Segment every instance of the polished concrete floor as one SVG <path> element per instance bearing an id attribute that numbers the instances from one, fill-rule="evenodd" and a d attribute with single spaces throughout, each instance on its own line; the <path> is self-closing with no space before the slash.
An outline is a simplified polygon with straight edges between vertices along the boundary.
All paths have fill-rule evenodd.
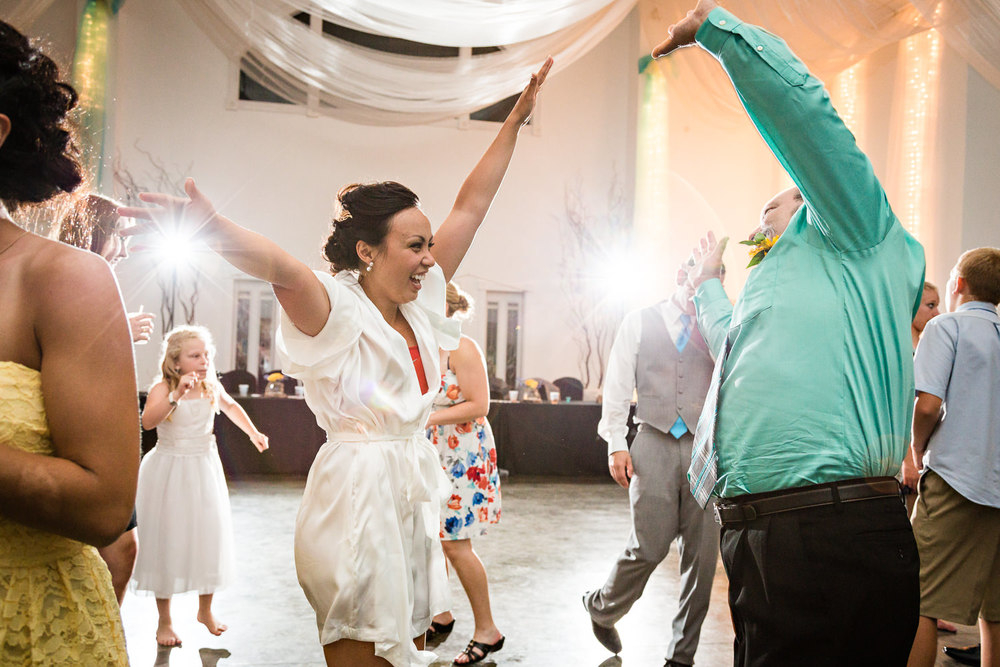
<path id="1" fill-rule="evenodd" d="M 618 626 L 625 650 L 615 659 L 592 638 L 589 620 L 580 603 L 581 593 L 602 583 L 629 532 L 629 516 L 626 492 L 610 482 L 569 482 L 546 479 L 510 479 L 503 488 L 503 522 L 474 544 L 489 572 L 494 615 L 507 640 L 504 648 L 481 664 L 567 667 L 662 666 L 677 601 L 677 559 L 674 549 L 650 580 L 644 595 Z M 195 621 L 197 595 L 176 596 L 173 603 L 174 626 L 184 642 L 180 648 L 158 649 L 154 638 L 157 618 L 154 600 L 129 593 L 123 606 L 123 618 L 133 666 L 211 667 L 262 666 L 310 667 L 323 665 L 313 614 L 297 584 L 292 559 L 293 525 L 304 479 L 231 482 L 235 537 L 239 556 L 237 584 L 216 596 L 215 611 L 230 630 L 216 638 Z M 732 631 L 726 601 L 726 578 L 720 561 L 710 609 L 696 658 L 699 667 L 724 667 L 732 664 Z M 435 650 L 441 658 L 435 665 L 449 665 L 471 636 L 473 619 L 457 578 L 452 577 L 454 612 L 458 620 L 452 636 Z M 960 646 L 978 641 L 974 629 L 962 627 L 958 636 L 942 634 L 939 643 Z M 950 667 L 956 663 L 942 656 L 937 665 Z"/>

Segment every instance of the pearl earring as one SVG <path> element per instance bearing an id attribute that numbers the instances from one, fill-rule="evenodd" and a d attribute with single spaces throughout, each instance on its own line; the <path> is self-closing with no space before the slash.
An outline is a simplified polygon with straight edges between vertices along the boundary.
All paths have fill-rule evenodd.
<path id="1" fill-rule="evenodd" d="M 373 261 L 370 261 L 367 266 L 366 269 L 367 272 L 370 272 L 372 270 L 374 263 Z"/>

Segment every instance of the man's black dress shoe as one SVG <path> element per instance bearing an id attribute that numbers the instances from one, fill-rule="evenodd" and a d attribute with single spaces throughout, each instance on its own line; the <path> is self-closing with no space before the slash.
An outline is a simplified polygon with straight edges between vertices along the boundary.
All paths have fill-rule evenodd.
<path id="1" fill-rule="evenodd" d="M 943 652 L 949 657 L 962 664 L 977 666 L 981 665 L 981 645 L 964 647 L 944 647 Z"/>
<path id="2" fill-rule="evenodd" d="M 613 626 L 609 628 L 598 624 L 591 617 L 592 625 L 592 630 L 595 637 L 606 649 L 617 655 L 622 650 L 622 646 L 619 634 Z M 583 595 L 582 602 L 589 615 L 590 611 L 587 605 L 587 594 Z"/>
<path id="3" fill-rule="evenodd" d="M 664 667 L 693 667 L 685 663 L 678 662 L 670 659 L 667 659 L 665 663 Z"/>

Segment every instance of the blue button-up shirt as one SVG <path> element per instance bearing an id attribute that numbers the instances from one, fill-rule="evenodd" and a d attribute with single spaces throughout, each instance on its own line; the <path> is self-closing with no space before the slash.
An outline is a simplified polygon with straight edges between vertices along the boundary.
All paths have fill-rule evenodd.
<path id="1" fill-rule="evenodd" d="M 753 122 L 801 192 L 804 203 L 772 249 L 750 275 L 733 306 L 717 280 L 703 282 L 695 296 L 701 332 L 716 354 L 728 335 L 731 350 L 724 364 L 715 434 L 719 475 L 714 494 L 725 497 L 861 477 L 894 475 L 898 471 L 909 440 L 913 390 L 911 323 L 921 296 L 924 268 L 923 247 L 901 227 L 869 162 L 834 109 L 821 82 L 813 77 L 780 39 L 717 8 L 697 32 L 697 41 L 721 61 Z"/>
<path id="2" fill-rule="evenodd" d="M 914 361 L 916 390 L 942 398 L 945 410 L 944 418 L 930 437 L 923 464 L 937 473 L 962 496 L 978 504 L 1000 507 L 1000 318 L 992 303 L 971 302 L 960 305 L 955 312 L 943 314 L 929 321 L 921 336 Z"/>

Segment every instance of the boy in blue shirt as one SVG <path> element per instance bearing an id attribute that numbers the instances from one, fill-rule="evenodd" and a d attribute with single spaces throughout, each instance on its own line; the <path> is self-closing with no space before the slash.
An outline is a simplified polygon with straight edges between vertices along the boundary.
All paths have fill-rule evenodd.
<path id="1" fill-rule="evenodd" d="M 923 468 L 912 522 L 920 556 L 920 618 L 908 667 L 933 667 L 937 651 L 936 619 L 944 618 L 968 625 L 978 621 L 982 644 L 982 665 L 1000 666 L 1000 319 L 996 310 L 1000 299 L 1000 248 L 979 248 L 965 252 L 952 270 L 946 291 L 947 312 L 927 323 L 914 358 L 916 398 L 913 421 L 912 460 L 904 463 L 904 478 L 913 481 L 919 468 Z"/>

